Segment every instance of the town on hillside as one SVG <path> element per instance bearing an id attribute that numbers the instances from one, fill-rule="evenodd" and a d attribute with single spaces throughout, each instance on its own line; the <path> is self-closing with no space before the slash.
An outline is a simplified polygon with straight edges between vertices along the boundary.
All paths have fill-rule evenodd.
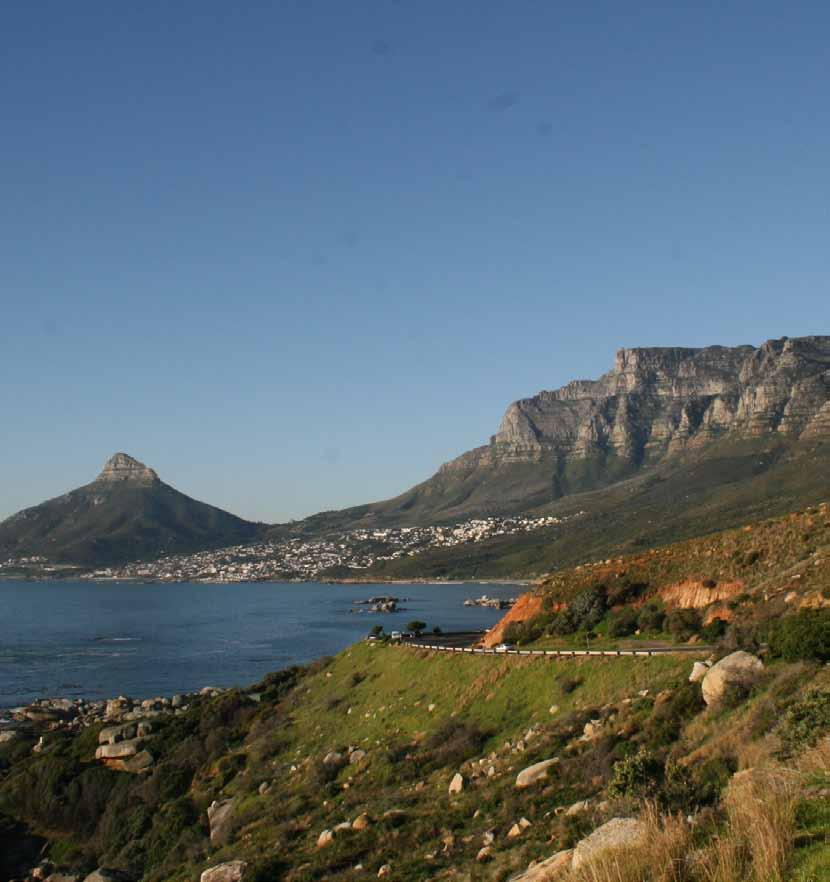
<path id="1" fill-rule="evenodd" d="M 419 554 L 434 548 L 448 547 L 557 526 L 585 514 L 580 512 L 566 517 L 542 516 L 491 517 L 474 519 L 447 526 L 423 526 L 357 529 L 324 538 L 297 538 L 240 545 L 196 553 L 165 556 L 153 561 L 131 563 L 124 566 L 99 568 L 83 575 L 91 579 L 131 579 L 135 580 L 228 582 L 314 580 L 337 568 L 352 570 L 357 576 L 378 562 Z"/>

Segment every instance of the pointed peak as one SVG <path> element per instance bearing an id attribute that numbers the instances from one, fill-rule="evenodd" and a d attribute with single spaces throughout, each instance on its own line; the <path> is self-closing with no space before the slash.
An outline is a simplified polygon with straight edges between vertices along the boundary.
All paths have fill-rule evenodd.
<path id="1" fill-rule="evenodd" d="M 152 483 L 159 480 L 156 472 L 137 460 L 123 452 L 119 452 L 110 457 L 96 481 L 114 482 L 127 481 L 138 483 Z"/>

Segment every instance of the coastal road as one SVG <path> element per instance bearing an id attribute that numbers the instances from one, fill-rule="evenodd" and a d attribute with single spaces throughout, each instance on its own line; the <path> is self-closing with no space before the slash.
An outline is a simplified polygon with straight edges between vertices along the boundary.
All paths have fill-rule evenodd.
<path id="1" fill-rule="evenodd" d="M 688 654 L 707 655 L 713 651 L 714 647 L 702 644 L 688 645 L 662 645 L 656 644 L 627 649 L 581 649 L 513 649 L 501 651 L 474 646 L 486 632 L 481 632 L 452 632 L 439 635 L 427 635 L 402 639 L 399 645 L 436 651 L 503 656 L 540 656 L 558 658 L 595 657 L 646 657 L 669 654 Z"/>

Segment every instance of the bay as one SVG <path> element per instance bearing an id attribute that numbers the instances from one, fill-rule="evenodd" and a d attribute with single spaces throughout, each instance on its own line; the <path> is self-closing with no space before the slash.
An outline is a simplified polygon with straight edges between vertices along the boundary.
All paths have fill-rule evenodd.
<path id="1" fill-rule="evenodd" d="M 445 630 L 484 630 L 504 614 L 488 608 L 463 607 L 464 598 L 486 595 L 505 598 L 519 594 L 521 586 L 498 584 L 379 584 L 257 583 L 215 584 L 206 583 L 18 582 L 0 582 L 0 707 L 14 707 L 42 697 L 110 698 L 121 694 L 142 698 L 197 690 L 205 686 L 244 686 L 255 682 L 268 672 L 336 653 L 365 636 L 373 624 L 382 624 L 387 631 L 404 629 L 409 620 L 419 619 Z M 394 614 L 353 614 L 353 601 L 385 594 L 407 599 Z"/>

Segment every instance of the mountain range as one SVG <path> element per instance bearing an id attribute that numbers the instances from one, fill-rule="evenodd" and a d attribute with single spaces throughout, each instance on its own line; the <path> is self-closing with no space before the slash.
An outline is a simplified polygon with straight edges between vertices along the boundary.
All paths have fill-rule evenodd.
<path id="1" fill-rule="evenodd" d="M 759 346 L 688 348 L 631 348 L 618 351 L 613 368 L 596 380 L 582 380 L 511 403 L 490 442 L 447 462 L 429 479 L 393 499 L 313 516 L 297 523 L 266 528 L 186 497 L 160 481 L 153 471 L 122 453 L 112 458 L 98 478 L 85 487 L 18 514 L 0 524 L 0 555 L 40 554 L 49 558 L 93 564 L 151 557 L 166 552 L 216 548 L 261 536 L 314 535 L 362 526 L 436 524 L 495 514 L 588 512 L 566 529 L 507 542 L 493 541 L 477 549 L 441 551 L 385 564 L 375 574 L 390 577 L 524 574 L 614 549 L 701 533 L 826 498 L 830 483 L 830 336 L 772 339 Z"/>

